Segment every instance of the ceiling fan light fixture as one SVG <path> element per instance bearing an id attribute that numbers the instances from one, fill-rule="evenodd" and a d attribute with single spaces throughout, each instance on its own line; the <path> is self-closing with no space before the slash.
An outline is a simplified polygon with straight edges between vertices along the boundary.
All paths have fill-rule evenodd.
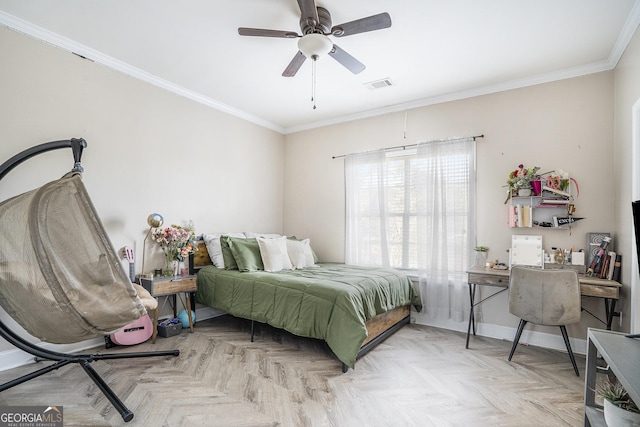
<path id="1" fill-rule="evenodd" d="M 298 42 L 298 49 L 308 58 L 316 60 L 328 54 L 333 48 L 333 43 L 324 34 L 311 33 L 303 36 Z"/>

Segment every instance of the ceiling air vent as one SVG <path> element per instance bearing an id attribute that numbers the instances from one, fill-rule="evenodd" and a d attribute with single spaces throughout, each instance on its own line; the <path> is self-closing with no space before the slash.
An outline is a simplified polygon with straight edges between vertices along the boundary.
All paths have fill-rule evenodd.
<path id="1" fill-rule="evenodd" d="M 369 82 L 364 84 L 367 88 L 371 90 L 375 90 L 387 87 L 392 86 L 394 85 L 392 81 L 388 78 L 378 80 Z"/>

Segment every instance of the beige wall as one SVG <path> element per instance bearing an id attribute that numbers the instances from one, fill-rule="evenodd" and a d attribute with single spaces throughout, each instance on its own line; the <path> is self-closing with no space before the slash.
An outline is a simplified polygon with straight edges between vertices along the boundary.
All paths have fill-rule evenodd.
<path id="1" fill-rule="evenodd" d="M 630 200 L 631 140 L 629 108 L 640 96 L 639 70 L 640 44 L 637 33 L 616 71 L 572 79 L 365 119 L 284 136 L 193 102 L 12 31 L 0 27 L 0 91 L 1 95 L 0 159 L 6 159 L 25 148 L 49 140 L 83 137 L 90 143 L 84 155 L 85 182 L 116 248 L 135 245 L 139 271 L 146 216 L 153 211 L 162 213 L 168 222 L 194 221 L 198 232 L 251 230 L 288 233 L 310 238 L 322 261 L 344 261 L 344 189 L 343 160 L 331 156 L 440 138 L 486 134 L 478 143 L 478 243 L 490 247 L 490 257 L 504 261 L 512 232 L 506 225 L 505 190 L 502 186 L 509 170 L 522 163 L 541 166 L 543 170 L 563 168 L 580 183 L 580 196 L 576 199 L 577 215 L 587 217 L 570 232 L 543 230 L 545 246 L 583 247 L 587 231 L 612 231 L 619 251 L 629 260 L 632 244 L 623 224 L 630 224 L 630 215 L 626 208 Z M 59 176 L 71 167 L 71 152 L 66 150 L 36 157 L 7 176 L 0 186 L 0 200 Z M 516 322 L 506 311 L 506 295 L 501 295 L 484 306 L 484 323 L 512 328 Z M 571 329 L 571 336 L 583 338 L 587 326 L 603 326 L 585 315 L 580 326 Z M 603 316 L 601 301 L 585 301 L 589 310 Z M 630 264 L 624 264 L 625 294 L 629 293 Z M 162 263 L 158 253 L 149 253 L 146 265 Z M 628 330 L 628 315 L 622 329 Z M 517 231 L 531 234 L 539 231 Z"/>
<path id="2" fill-rule="evenodd" d="M 613 176 L 613 71 L 411 110 L 407 112 L 406 141 L 403 137 L 405 113 L 396 113 L 292 134 L 286 136 L 285 193 L 285 233 L 294 232 L 309 237 L 321 260 L 344 261 L 344 186 L 343 159 L 331 159 L 336 155 L 447 137 L 484 134 L 486 138 L 478 140 L 478 244 L 490 247 L 489 257 L 508 262 L 507 250 L 512 234 L 542 234 L 545 248 L 553 246 L 584 248 L 587 232 L 613 232 L 614 198 L 611 181 L 602 177 Z M 507 212 L 504 203 L 507 189 L 503 187 L 509 171 L 521 163 L 530 166 L 536 165 L 547 171 L 559 168 L 567 171 L 578 181 L 580 193 L 576 200 L 576 216 L 585 217 L 572 231 L 511 229 L 506 226 Z M 484 322 L 512 327 L 518 323 L 508 314 L 506 298 L 504 294 L 484 304 Z M 572 328 L 572 336 L 585 337 L 586 326 L 602 326 L 584 315 L 581 326 Z M 590 311 L 603 315 L 602 301 L 584 301 Z"/>
<path id="3" fill-rule="evenodd" d="M 83 137 L 89 144 L 83 155 L 84 181 L 116 249 L 129 245 L 135 246 L 138 272 L 141 267 L 143 239 L 147 230 L 146 219 L 150 212 L 162 213 L 167 224 L 193 220 L 198 233 L 218 231 L 249 231 L 282 232 L 283 218 L 284 136 L 204 106 L 7 29 L 0 27 L 0 95 L 0 162 L 31 146 L 53 140 Z M 67 172 L 73 165 L 71 150 L 60 150 L 33 158 L 9 173 L 0 185 L 0 200 L 38 186 Z M 146 261 L 146 270 L 163 265 L 160 251 L 151 243 Z"/>
<path id="4" fill-rule="evenodd" d="M 632 141 L 632 109 L 640 107 L 640 31 L 636 31 L 635 35 L 625 51 L 615 70 L 614 113 L 615 117 L 614 130 L 614 183 L 616 202 L 616 212 L 614 220 L 615 228 L 615 235 L 624 254 L 622 280 L 625 284 L 621 306 L 624 324 L 629 325 L 631 314 L 631 301 L 635 303 L 635 313 L 634 332 L 640 332 L 640 303 L 640 294 L 637 287 L 638 273 L 638 266 L 632 262 L 633 258 L 633 225 L 631 211 L 631 201 L 640 199 L 640 182 L 636 179 L 635 195 L 632 183 L 633 170 L 640 174 L 640 160 L 637 153 L 634 159 L 633 144 L 640 152 L 639 141 Z M 636 293 L 632 295 L 629 288 L 632 283 L 636 286 Z M 640 117 L 635 117 L 638 121 L 640 124 Z M 640 116 L 640 110 L 635 115 Z"/>
<path id="5" fill-rule="evenodd" d="M 116 247 L 142 243 L 146 229 L 146 216 L 152 212 L 160 212 L 170 224 L 192 219 L 198 232 L 221 230 L 282 232 L 284 137 L 280 134 L 207 107 L 6 29 L 0 29 L 0 53 L 4 61 L 0 71 L 1 104 L 0 159 L 5 159 L 32 145 L 52 140 L 82 137 L 89 141 L 83 157 L 84 180 Z M 71 150 L 44 154 L 29 161 L 9 174 L 0 187 L 0 198 L 31 188 L 65 173 L 72 165 Z"/>

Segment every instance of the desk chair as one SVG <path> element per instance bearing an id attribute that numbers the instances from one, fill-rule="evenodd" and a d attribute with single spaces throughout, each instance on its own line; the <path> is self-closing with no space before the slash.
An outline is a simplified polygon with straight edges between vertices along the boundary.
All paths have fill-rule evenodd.
<path id="1" fill-rule="evenodd" d="M 510 274 L 509 295 L 509 312 L 521 319 L 517 331 L 508 360 L 511 360 L 517 346 L 523 330 L 527 322 L 548 326 L 559 326 L 575 372 L 578 377 L 579 373 L 569 340 L 565 325 L 579 322 L 581 313 L 580 294 L 580 287 L 577 273 L 572 270 L 545 270 L 521 267 L 513 267 Z"/>

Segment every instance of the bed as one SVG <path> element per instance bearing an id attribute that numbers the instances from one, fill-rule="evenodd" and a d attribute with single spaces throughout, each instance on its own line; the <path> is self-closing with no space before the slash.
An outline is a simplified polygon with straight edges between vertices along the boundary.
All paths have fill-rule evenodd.
<path id="1" fill-rule="evenodd" d="M 419 294 L 414 284 L 401 272 L 391 269 L 363 267 L 332 263 L 313 263 L 313 266 L 293 269 L 286 268 L 276 272 L 264 271 L 267 267 L 267 259 L 262 267 L 248 268 L 240 263 L 240 270 L 219 268 L 214 265 L 206 245 L 200 244 L 193 257 L 193 268 L 197 275 L 197 286 L 196 301 L 234 316 L 268 324 L 296 335 L 324 340 L 342 364 L 343 372 L 355 367 L 356 360 L 404 325 L 409 323 L 411 305 L 419 312 L 422 306 Z M 249 245 L 235 238 L 228 238 L 229 243 Z"/>

